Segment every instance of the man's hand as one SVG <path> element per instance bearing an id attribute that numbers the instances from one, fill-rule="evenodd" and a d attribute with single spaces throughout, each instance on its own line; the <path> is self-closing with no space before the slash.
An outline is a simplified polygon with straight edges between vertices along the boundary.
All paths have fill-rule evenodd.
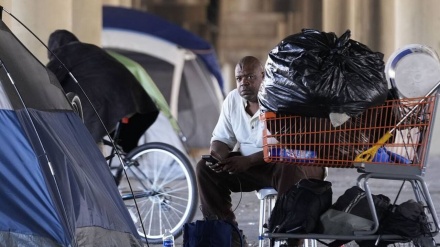
<path id="1" fill-rule="evenodd" d="M 223 168 L 222 168 L 223 166 L 222 165 L 218 163 L 214 163 L 207 161 L 206 164 L 209 168 L 218 173 L 223 172 Z"/>
<path id="2" fill-rule="evenodd" d="M 225 159 L 218 164 L 222 170 L 223 171 L 227 172 L 230 174 L 232 174 L 246 171 L 247 170 L 252 166 L 251 159 L 249 156 L 234 156 Z"/>

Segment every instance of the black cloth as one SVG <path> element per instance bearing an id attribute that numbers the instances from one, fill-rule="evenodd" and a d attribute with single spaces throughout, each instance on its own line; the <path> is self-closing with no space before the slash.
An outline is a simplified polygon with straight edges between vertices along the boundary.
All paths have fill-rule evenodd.
<path id="1" fill-rule="evenodd" d="M 96 142 L 100 141 L 106 134 L 105 130 L 87 99 L 88 97 L 100 116 L 109 132 L 113 131 L 121 118 L 136 115 L 136 122 L 135 124 L 138 131 L 133 130 L 123 132 L 128 136 L 132 131 L 136 137 L 130 136 L 125 138 L 131 140 L 130 143 L 125 143 L 124 151 L 135 147 L 140 136 L 156 119 L 159 112 L 152 100 L 137 80 L 126 67 L 116 60 L 101 48 L 92 44 L 82 43 L 71 32 L 64 30 L 57 30 L 50 35 L 49 40 L 48 47 L 56 56 L 49 53 L 50 62 L 46 65 L 56 76 L 66 93 L 73 92 L 79 96 L 82 104 L 85 124 L 92 135 Z M 85 92 L 86 96 L 69 74 L 69 70 L 71 72 Z M 124 126 L 125 129 L 130 129 L 130 123 Z M 66 66 L 68 70 L 61 64 L 61 62 Z M 121 136 L 122 141 L 125 136 Z"/>

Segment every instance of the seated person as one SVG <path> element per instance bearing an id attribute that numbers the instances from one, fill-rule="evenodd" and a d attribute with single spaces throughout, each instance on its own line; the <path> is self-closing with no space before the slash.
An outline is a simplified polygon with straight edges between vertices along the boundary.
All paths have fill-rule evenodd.
<path id="1" fill-rule="evenodd" d="M 231 204 L 231 192 L 249 192 L 261 189 L 265 187 L 274 187 L 280 195 L 287 191 L 301 179 L 305 178 L 324 179 L 324 168 L 318 167 L 305 167 L 282 164 L 265 163 L 263 158 L 262 141 L 263 124 L 259 120 L 260 111 L 257 94 L 264 77 L 264 70 L 259 60 L 251 56 L 246 56 L 239 61 L 235 68 L 236 88 L 229 93 L 223 103 L 221 113 L 211 139 L 210 154 L 220 162 L 216 164 L 206 162 L 202 159 L 197 163 L 196 172 L 202 213 L 205 218 L 216 218 L 228 221 L 238 226 Z M 229 155 L 238 142 L 242 156 Z M 234 233 L 233 246 L 239 246 L 239 235 Z M 288 245 L 297 247 L 298 241 L 292 240 Z"/>

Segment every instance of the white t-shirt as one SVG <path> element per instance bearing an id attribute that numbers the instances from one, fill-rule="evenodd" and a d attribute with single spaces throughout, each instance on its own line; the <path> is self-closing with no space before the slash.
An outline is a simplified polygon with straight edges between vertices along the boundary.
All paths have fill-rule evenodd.
<path id="1" fill-rule="evenodd" d="M 237 143 L 240 143 L 240 150 L 243 155 L 248 155 L 262 150 L 262 145 L 263 139 L 262 135 L 264 126 L 259 119 L 260 109 L 251 117 L 245 110 L 247 102 L 239 94 L 238 90 L 234 88 L 226 97 L 223 103 L 221 112 L 216 126 L 212 135 L 211 141 L 220 141 L 228 145 L 232 150 Z"/>

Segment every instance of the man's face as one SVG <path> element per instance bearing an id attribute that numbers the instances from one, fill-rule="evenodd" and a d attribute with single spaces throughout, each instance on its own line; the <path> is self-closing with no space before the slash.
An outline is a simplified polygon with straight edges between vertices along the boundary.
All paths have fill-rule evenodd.
<path id="1" fill-rule="evenodd" d="M 237 86 L 238 91 L 241 97 L 242 97 L 248 101 L 253 102 L 258 102 L 257 95 L 264 76 L 261 66 L 252 64 L 244 64 L 241 68 L 238 64 L 235 69 L 235 75 Z"/>

